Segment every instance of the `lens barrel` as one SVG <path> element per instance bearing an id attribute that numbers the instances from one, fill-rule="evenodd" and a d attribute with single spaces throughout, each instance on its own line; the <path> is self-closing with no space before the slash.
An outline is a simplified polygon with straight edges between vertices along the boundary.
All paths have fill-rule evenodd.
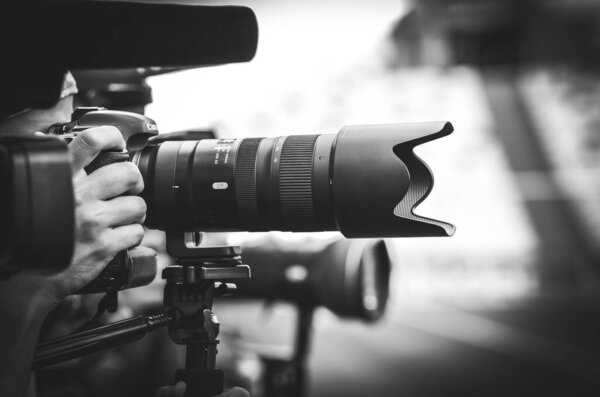
<path id="1" fill-rule="evenodd" d="M 258 231 L 280 230 L 285 231 L 314 231 L 339 230 L 347 237 L 378 237 L 451 235 L 455 228 L 451 225 L 417 216 L 411 210 L 429 194 L 433 181 L 429 168 L 412 152 L 414 146 L 451 133 L 453 129 L 449 122 L 344 127 L 338 134 L 295 135 L 272 138 L 208 139 L 196 141 L 169 141 L 149 145 L 132 158 L 141 170 L 146 186 L 143 194 L 148 206 L 146 223 L 149 227 L 180 231 L 230 231 L 235 230 Z"/>
<path id="2" fill-rule="evenodd" d="M 262 231 L 275 230 L 304 231 L 335 230 L 336 226 L 330 209 L 329 169 L 329 158 L 334 135 L 299 135 L 275 138 L 213 139 L 193 141 L 165 142 L 159 145 L 147 147 L 140 155 L 138 164 L 147 183 L 144 197 L 148 204 L 147 225 L 167 230 L 201 230 L 205 231 L 234 230 Z M 315 159 L 316 148 L 325 154 Z M 320 217 L 316 215 L 316 208 L 320 209 Z"/>

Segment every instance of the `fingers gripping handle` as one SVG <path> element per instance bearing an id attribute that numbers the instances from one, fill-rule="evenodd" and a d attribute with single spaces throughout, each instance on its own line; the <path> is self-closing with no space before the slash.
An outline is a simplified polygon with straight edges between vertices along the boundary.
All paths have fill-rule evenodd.
<path id="1" fill-rule="evenodd" d="M 87 174 L 91 173 L 97 169 L 110 164 L 120 162 L 124 162 L 129 160 L 130 156 L 128 152 L 114 151 L 103 151 L 87 166 L 84 168 Z"/>
<path id="2" fill-rule="evenodd" d="M 135 247 L 135 248 L 120 252 L 110 261 L 100 275 L 78 292 L 81 293 L 96 293 L 114 291 L 146 285 L 153 281 L 156 274 L 156 252 L 150 248 L 144 247 Z M 129 160 L 129 153 L 118 151 L 103 151 L 84 169 L 88 174 L 103 166 L 119 162 L 124 162 Z"/>

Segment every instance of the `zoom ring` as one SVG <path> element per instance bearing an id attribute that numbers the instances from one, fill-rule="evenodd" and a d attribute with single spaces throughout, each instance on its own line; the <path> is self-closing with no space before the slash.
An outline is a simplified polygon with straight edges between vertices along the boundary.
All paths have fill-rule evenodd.
<path id="1" fill-rule="evenodd" d="M 240 218 L 242 224 L 242 228 L 246 230 L 262 223 L 259 214 L 257 206 L 256 177 L 256 158 L 258 147 L 263 138 L 247 138 L 242 141 L 239 149 L 234 173 L 237 195 L 237 205 Z"/>
<path id="2" fill-rule="evenodd" d="M 312 192 L 312 175 L 314 148 L 318 135 L 288 136 L 283 145 L 280 161 L 279 182 L 279 187 L 281 202 L 281 207 L 284 224 L 284 230 L 315 230 L 318 226 L 314 210 Z"/>

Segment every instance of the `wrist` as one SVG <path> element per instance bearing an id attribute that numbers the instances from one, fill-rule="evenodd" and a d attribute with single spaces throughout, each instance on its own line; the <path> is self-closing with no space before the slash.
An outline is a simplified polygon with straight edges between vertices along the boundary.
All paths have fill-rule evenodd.
<path id="1" fill-rule="evenodd" d="M 46 316 L 61 300 L 61 295 L 55 284 L 50 280 L 52 276 L 33 274 L 29 274 L 22 272 L 12 276 L 7 280 L 0 281 L 0 313 L 4 316 L 8 316 L 13 318 L 17 318 L 26 322 L 32 322 L 38 320 L 41 322 Z"/>

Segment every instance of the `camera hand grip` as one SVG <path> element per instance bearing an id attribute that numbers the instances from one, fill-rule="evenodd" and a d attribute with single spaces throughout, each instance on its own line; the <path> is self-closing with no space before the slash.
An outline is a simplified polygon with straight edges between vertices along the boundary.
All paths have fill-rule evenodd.
<path id="1" fill-rule="evenodd" d="M 139 246 L 128 250 L 119 252 L 107 265 L 100 275 L 78 292 L 79 294 L 96 293 L 115 291 L 147 285 L 155 279 L 157 265 L 156 262 L 156 252 L 152 249 L 147 247 Z"/>

